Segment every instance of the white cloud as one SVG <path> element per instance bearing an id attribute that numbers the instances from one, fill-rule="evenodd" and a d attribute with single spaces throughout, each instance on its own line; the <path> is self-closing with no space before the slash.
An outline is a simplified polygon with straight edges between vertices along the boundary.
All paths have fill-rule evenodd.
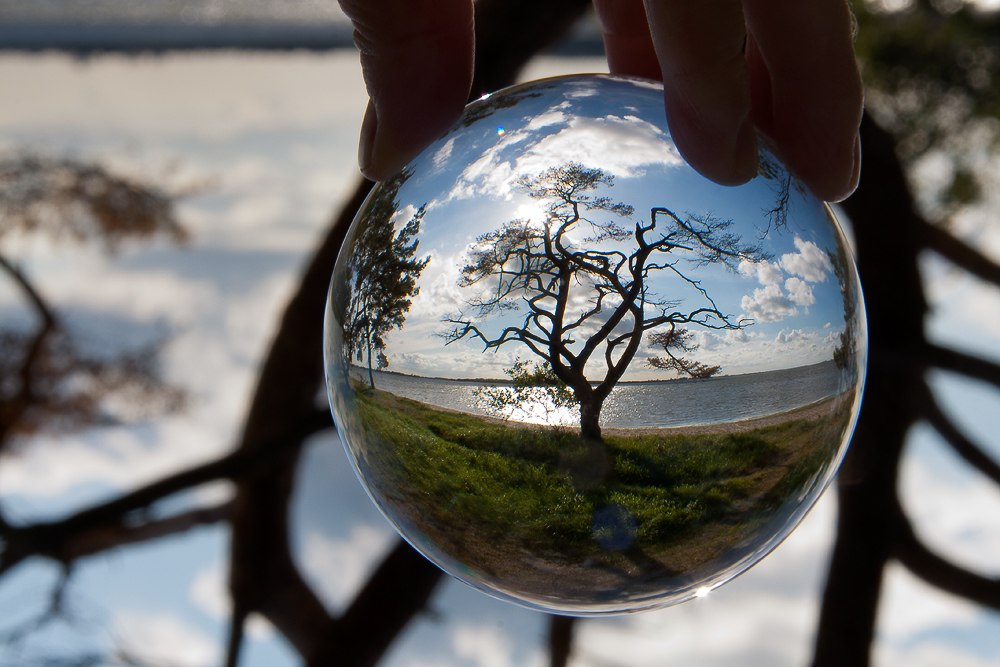
<path id="1" fill-rule="evenodd" d="M 423 319 L 431 319 L 437 322 L 442 317 L 459 311 L 466 300 L 467 295 L 459 285 L 463 268 L 468 262 L 466 252 L 444 257 L 431 251 L 429 261 L 418 281 L 419 292 L 412 300 L 410 309 L 411 317 L 417 316 Z"/>
<path id="2" fill-rule="evenodd" d="M 396 533 L 386 524 L 354 524 L 347 539 L 333 539 L 315 531 L 306 534 L 302 560 L 302 565 L 309 579 L 313 581 L 321 598 L 334 611 L 342 610 L 361 586 L 369 573 L 377 564 L 378 559 L 384 554 L 396 538 Z"/>
<path id="3" fill-rule="evenodd" d="M 785 276 L 778 264 L 766 261 L 752 262 L 744 259 L 739 262 L 738 269 L 739 273 L 745 276 L 757 279 L 761 285 L 765 286 L 772 285 L 779 285 Z"/>
<path id="4" fill-rule="evenodd" d="M 550 125 L 559 124 L 565 122 L 567 115 L 560 110 L 554 110 L 543 113 L 531 119 L 525 129 L 528 130 L 537 130 Z M 567 104 L 565 102 L 561 104 Z"/>
<path id="5" fill-rule="evenodd" d="M 832 266 L 826 254 L 813 242 L 804 240 L 796 235 L 794 243 L 799 252 L 783 254 L 779 261 L 780 266 L 786 271 L 799 276 L 809 282 L 824 282 L 828 272 L 832 271 Z"/>
<path id="6" fill-rule="evenodd" d="M 815 301 L 811 286 L 806 282 L 797 277 L 793 276 L 785 280 L 785 288 L 791 301 L 799 306 L 807 306 L 812 305 Z"/>
<path id="7" fill-rule="evenodd" d="M 780 344 L 792 343 L 798 341 L 802 341 L 806 336 L 801 329 L 794 329 L 786 332 L 785 328 L 776 335 L 775 341 Z"/>
<path id="8" fill-rule="evenodd" d="M 512 146 L 532 139 L 532 129 L 511 131 L 464 170 L 449 194 L 449 198 L 464 198 L 483 195 L 505 198 L 510 196 L 516 180 L 520 175 L 537 175 L 554 166 L 575 162 L 591 168 L 599 168 L 614 176 L 627 177 L 641 173 L 642 167 L 650 165 L 682 165 L 683 161 L 669 137 L 654 124 L 632 117 L 625 118 L 612 115 L 601 118 L 587 118 L 557 112 L 561 119 L 552 114 L 545 120 L 548 128 L 562 123 L 563 128 L 543 138 L 511 161 L 501 156 Z"/>
<path id="9" fill-rule="evenodd" d="M 456 138 L 452 136 L 435 154 L 432 160 L 435 168 L 441 168 L 450 158 L 455 144 Z"/>
<path id="10" fill-rule="evenodd" d="M 221 646 L 213 639 L 175 615 L 159 614 L 136 610 L 124 610 L 117 613 L 113 620 L 113 631 L 122 649 L 143 661 L 189 667 L 207 667 L 217 665 L 221 658 Z"/>
<path id="11" fill-rule="evenodd" d="M 741 302 L 741 307 L 752 319 L 767 322 L 774 322 L 781 321 L 784 317 L 796 315 L 798 312 L 793 303 L 782 291 L 777 284 L 769 284 L 762 288 L 755 289 L 752 295 L 744 295 Z"/>

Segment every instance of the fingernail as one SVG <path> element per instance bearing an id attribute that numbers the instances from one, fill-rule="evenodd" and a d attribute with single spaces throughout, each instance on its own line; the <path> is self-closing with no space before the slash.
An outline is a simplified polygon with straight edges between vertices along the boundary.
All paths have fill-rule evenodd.
<path id="1" fill-rule="evenodd" d="M 365 176 L 370 178 L 369 174 L 372 167 L 375 138 L 378 123 L 376 111 L 373 103 L 369 101 L 363 120 L 360 134 L 358 158 L 359 167 L 361 171 Z"/>
<path id="2" fill-rule="evenodd" d="M 861 141 L 859 134 L 856 138 L 854 148 L 854 170 L 852 176 L 849 195 L 857 188 L 860 180 L 862 160 Z"/>

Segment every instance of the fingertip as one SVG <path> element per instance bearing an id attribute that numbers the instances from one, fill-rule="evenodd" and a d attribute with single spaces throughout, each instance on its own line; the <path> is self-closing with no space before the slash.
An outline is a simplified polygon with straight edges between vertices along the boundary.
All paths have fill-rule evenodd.
<path id="1" fill-rule="evenodd" d="M 831 159 L 828 166 L 823 172 L 810 174 L 804 169 L 798 170 L 803 181 L 818 198 L 833 203 L 841 202 L 849 197 L 857 189 L 860 179 L 862 160 L 862 154 L 860 136 L 856 135 L 851 150 L 849 159 L 835 160 Z"/>
<path id="2" fill-rule="evenodd" d="M 706 125 L 703 119 L 675 108 L 671 114 L 671 104 L 668 100 L 668 121 L 672 137 L 681 155 L 690 166 L 705 177 L 721 185 L 730 186 L 742 185 L 755 177 L 758 172 L 758 154 L 757 131 L 749 117 L 744 116 L 734 131 L 719 125 Z"/>

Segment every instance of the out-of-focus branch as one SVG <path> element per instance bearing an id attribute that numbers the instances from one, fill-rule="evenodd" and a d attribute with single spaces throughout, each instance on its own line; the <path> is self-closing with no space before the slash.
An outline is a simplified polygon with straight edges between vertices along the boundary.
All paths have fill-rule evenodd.
<path id="1" fill-rule="evenodd" d="M 964 270 L 987 282 L 1000 286 L 1000 265 L 957 238 L 944 229 L 936 225 L 926 223 L 918 229 L 913 230 L 915 234 L 919 234 L 924 245 L 929 249 L 939 254 Z"/>
<path id="2" fill-rule="evenodd" d="M 0 266 L 23 291 L 39 317 L 41 323 L 21 361 L 19 370 L 20 384 L 16 395 L 8 398 L 0 396 L 0 451 L 5 447 L 9 435 L 31 405 L 33 398 L 33 387 L 35 366 L 44 348 L 47 339 L 55 329 L 56 323 L 54 315 L 39 293 L 19 269 L 0 254 Z"/>
<path id="3" fill-rule="evenodd" d="M 838 475 L 838 513 L 837 534 L 822 602 L 813 656 L 812 667 L 864 667 L 869 664 L 883 573 L 891 549 L 889 529 L 903 444 L 915 418 L 914 397 L 924 390 L 921 366 L 915 362 L 924 346 L 923 321 L 926 308 L 917 261 L 919 244 L 912 230 L 923 222 L 917 212 L 891 136 L 866 115 L 861 127 L 861 139 L 865 149 L 865 165 L 857 192 L 842 204 L 855 229 L 859 275 L 865 291 L 869 337 L 869 361 L 864 400 L 852 443 Z"/>
<path id="4" fill-rule="evenodd" d="M 252 453 L 237 451 L 216 460 L 164 478 L 106 503 L 82 511 L 59 521 L 22 526 L 0 525 L 0 533 L 6 542 L 0 558 L 0 575 L 26 558 L 34 555 L 47 556 L 63 563 L 119 545 L 114 542 L 113 536 L 126 540 L 123 544 L 145 535 L 142 539 L 153 539 L 156 530 L 166 530 L 172 524 L 159 522 L 147 525 L 150 532 L 144 534 L 140 528 L 128 528 L 126 518 L 129 513 L 145 509 L 161 499 L 208 482 L 224 479 L 236 480 L 265 466 L 288 450 L 289 442 L 297 442 L 309 435 L 333 425 L 328 410 L 316 409 L 310 417 L 299 422 L 296 431 Z M 204 521 L 213 517 L 212 512 L 200 516 Z M 173 527 L 179 530 L 184 523 L 178 519 Z M 195 513 L 188 520 L 199 518 Z M 226 513 L 233 509 L 227 505 Z"/>
<path id="5" fill-rule="evenodd" d="M 364 591 L 384 590 L 387 581 L 397 581 L 393 603 L 370 604 L 368 594 L 363 591 L 343 619 L 331 619 L 299 573 L 288 552 L 287 506 L 296 458 L 292 456 L 267 474 L 245 480 L 239 484 L 233 527 L 230 586 L 235 606 L 262 612 L 308 662 L 324 654 L 331 635 L 340 636 L 335 657 L 338 665 L 353 665 L 345 656 L 354 656 L 364 664 L 365 656 L 381 655 L 412 615 L 422 608 L 440 574 L 402 541 L 372 577 Z M 263 367 L 248 416 L 240 449 L 254 450 L 262 440 L 284 430 L 311 407 L 321 383 L 322 321 L 328 283 L 342 241 L 371 184 L 363 181 L 338 217 L 302 279 L 299 290 L 285 310 L 280 327 Z M 477 4 L 477 60 L 473 96 L 508 85 L 529 57 L 556 38 L 588 5 L 584 0 L 563 0 L 540 4 L 527 0 L 508 1 L 488 0 Z M 394 569 L 405 566 L 423 573 L 406 582 L 410 604 L 396 607 L 401 594 Z M 348 628 L 386 628 L 375 636 L 342 630 Z M 387 622 L 392 614 L 399 614 L 396 623 Z"/>
<path id="6" fill-rule="evenodd" d="M 549 638 L 548 643 L 550 658 L 550 667 L 567 667 L 572 651 L 572 642 L 575 623 L 576 619 L 572 617 L 556 615 L 552 615 L 549 620 Z"/>
<path id="7" fill-rule="evenodd" d="M 83 532 L 63 542 L 58 558 L 64 562 L 72 562 L 88 556 L 124 546 L 152 540 L 185 532 L 200 525 L 208 525 L 228 520 L 232 510 L 232 502 L 227 502 L 216 506 L 196 509 L 162 519 L 140 524 L 134 527 L 118 523 Z"/>
<path id="8" fill-rule="evenodd" d="M 937 402 L 929 392 L 919 406 L 920 412 L 927 421 L 964 460 L 996 483 L 1000 485 L 1000 465 L 961 432 L 943 412 Z"/>
<path id="9" fill-rule="evenodd" d="M 288 509 L 300 447 L 294 447 L 290 453 L 261 473 L 245 479 L 238 484 L 230 556 L 230 588 L 234 608 L 263 614 L 303 657 L 312 656 L 322 641 L 331 620 L 319 599 L 299 573 L 289 551 Z M 316 252 L 284 314 L 261 371 L 238 449 L 249 453 L 258 450 L 277 434 L 287 432 L 314 411 L 322 380 L 322 334 L 326 294 L 338 252 L 350 223 L 372 184 L 365 181 L 360 184 Z"/>
<path id="10" fill-rule="evenodd" d="M 962 374 L 970 378 L 984 381 L 1000 387 L 1000 364 L 995 363 L 978 357 L 932 344 L 928 344 L 920 357 L 921 361 L 930 366 L 939 368 L 943 370 Z"/>
<path id="11" fill-rule="evenodd" d="M 27 279 L 21 271 L 2 255 L 0 255 L 0 266 L 14 281 L 24 292 L 42 320 L 44 327 L 50 328 L 54 326 L 55 320 L 51 310 L 34 287 Z"/>
<path id="12" fill-rule="evenodd" d="M 326 667 L 333 664 L 355 667 L 375 667 L 400 631 L 424 608 L 443 573 L 403 541 L 399 541 L 394 549 L 383 561 L 343 615 L 331 623 L 322 642 L 307 663 L 309 667 Z"/>
<path id="13" fill-rule="evenodd" d="M 929 550 L 918 538 L 909 522 L 901 510 L 896 513 L 897 521 L 893 527 L 894 541 L 892 556 L 916 575 L 928 583 L 942 590 L 994 609 L 1000 610 L 1000 579 L 980 576 L 954 564 Z"/>

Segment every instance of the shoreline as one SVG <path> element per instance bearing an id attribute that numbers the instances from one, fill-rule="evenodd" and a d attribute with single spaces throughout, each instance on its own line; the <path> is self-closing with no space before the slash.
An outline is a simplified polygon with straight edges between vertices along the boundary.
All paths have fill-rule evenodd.
<path id="1" fill-rule="evenodd" d="M 629 429 L 625 428 L 602 428 L 602 435 L 619 437 L 657 435 L 667 436 L 674 435 L 701 435 L 743 433 L 799 419 L 813 421 L 830 414 L 830 405 L 839 397 L 832 397 L 815 403 L 772 415 L 735 421 L 672 427 L 657 427 Z"/>

